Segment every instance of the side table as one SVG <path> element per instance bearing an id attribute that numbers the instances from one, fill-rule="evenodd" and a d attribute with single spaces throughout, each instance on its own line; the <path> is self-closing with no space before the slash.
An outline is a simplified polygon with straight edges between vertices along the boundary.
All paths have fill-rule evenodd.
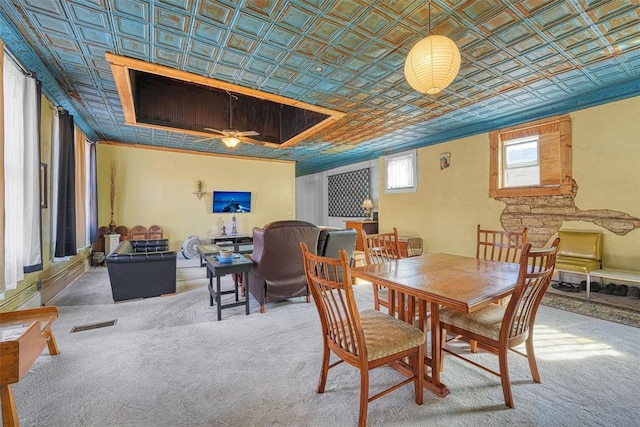
<path id="1" fill-rule="evenodd" d="M 207 271 L 209 279 L 210 304 L 212 307 L 215 298 L 217 309 L 218 322 L 221 320 L 221 309 L 226 308 L 245 305 L 245 311 L 247 316 L 250 312 L 249 307 L 249 290 L 248 292 L 249 279 L 248 274 L 252 265 L 252 261 L 239 254 L 234 254 L 234 258 L 232 263 L 222 263 L 218 261 L 217 256 L 206 256 L 206 261 Z M 234 278 L 234 290 L 221 291 L 221 277 L 231 273 Z M 245 291 L 244 301 L 239 301 L 238 288 L 238 274 L 244 274 L 244 278 L 243 282 Z M 221 295 L 235 293 L 235 302 L 224 304 L 221 303 Z M 213 277 L 216 277 L 216 288 L 213 287 Z"/>

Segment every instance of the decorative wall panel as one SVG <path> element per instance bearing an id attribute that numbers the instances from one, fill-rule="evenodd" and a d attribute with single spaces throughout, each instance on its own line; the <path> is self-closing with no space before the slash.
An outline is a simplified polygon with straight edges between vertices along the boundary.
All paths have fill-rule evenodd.
<path id="1" fill-rule="evenodd" d="M 364 210 L 361 206 L 363 201 L 370 197 L 370 173 L 369 168 L 328 176 L 328 217 L 364 217 Z"/>

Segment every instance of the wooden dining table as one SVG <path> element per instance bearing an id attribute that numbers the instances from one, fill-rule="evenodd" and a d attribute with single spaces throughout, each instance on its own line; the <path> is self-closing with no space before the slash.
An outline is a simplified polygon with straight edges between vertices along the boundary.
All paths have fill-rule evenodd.
<path id="1" fill-rule="evenodd" d="M 398 301 L 390 307 L 390 314 L 408 322 L 414 322 L 416 316 L 423 331 L 427 331 L 426 320 L 430 317 L 431 351 L 426 353 L 425 360 L 425 387 L 441 398 L 449 394 L 449 389 L 440 380 L 441 361 L 440 357 L 441 333 L 439 322 L 439 307 L 446 307 L 468 313 L 475 311 L 511 294 L 514 290 L 518 274 L 519 264 L 484 260 L 462 256 L 440 253 L 436 253 L 395 260 L 380 264 L 352 268 L 352 276 L 382 285 L 389 289 L 389 301 Z M 425 315 L 427 304 L 430 309 L 430 316 Z M 419 308 L 418 313 L 414 312 L 416 304 Z M 399 310 L 397 306 L 409 308 Z"/>

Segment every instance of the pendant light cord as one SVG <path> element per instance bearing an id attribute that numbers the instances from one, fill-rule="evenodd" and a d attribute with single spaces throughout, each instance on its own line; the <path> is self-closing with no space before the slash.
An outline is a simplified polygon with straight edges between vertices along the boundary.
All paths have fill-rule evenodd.
<path id="1" fill-rule="evenodd" d="M 428 5 L 428 33 L 430 37 L 432 35 L 431 26 L 431 1 L 429 0 L 427 1 Z"/>

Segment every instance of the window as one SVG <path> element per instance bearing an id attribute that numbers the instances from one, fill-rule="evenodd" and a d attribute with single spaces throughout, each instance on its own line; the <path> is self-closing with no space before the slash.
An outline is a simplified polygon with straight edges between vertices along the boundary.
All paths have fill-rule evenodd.
<path id="1" fill-rule="evenodd" d="M 503 159 L 503 174 L 502 179 L 504 183 L 504 187 L 536 186 L 540 184 L 539 151 L 539 136 L 535 136 L 506 141 L 504 142 L 502 155 Z"/>
<path id="2" fill-rule="evenodd" d="M 392 193 L 415 192 L 417 183 L 417 176 L 416 153 L 415 149 L 410 151 L 387 156 L 386 159 L 385 192 Z"/>
<path id="3" fill-rule="evenodd" d="M 490 132 L 490 197 L 508 197 L 570 194 L 573 182 L 571 168 L 571 129 L 569 115 L 564 115 Z"/>

